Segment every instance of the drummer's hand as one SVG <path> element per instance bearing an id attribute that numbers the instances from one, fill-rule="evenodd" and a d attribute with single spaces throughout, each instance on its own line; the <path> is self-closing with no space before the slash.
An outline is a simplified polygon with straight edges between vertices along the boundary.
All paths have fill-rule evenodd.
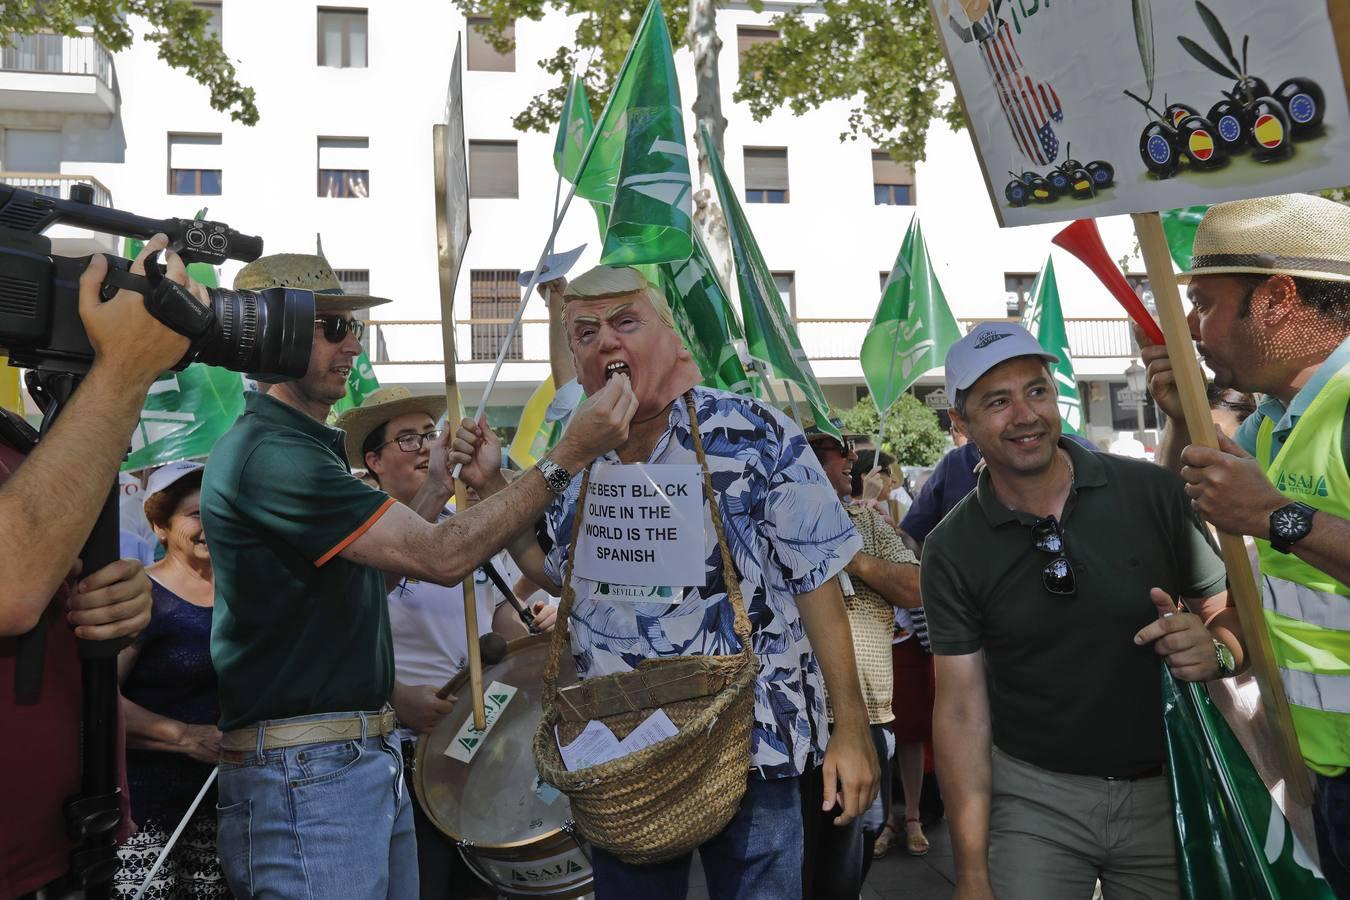
<path id="1" fill-rule="evenodd" d="M 453 710 L 455 700 L 453 696 L 443 700 L 437 697 L 438 686 L 432 685 L 405 685 L 396 681 L 393 693 L 392 702 L 398 720 L 402 725 L 412 728 L 421 733 L 429 733 L 439 722 L 442 718 Z"/>
<path id="2" fill-rule="evenodd" d="M 534 628 L 536 632 L 543 633 L 551 631 L 556 626 L 557 612 L 557 607 L 544 601 L 537 601 L 531 609 L 534 616 Z"/>

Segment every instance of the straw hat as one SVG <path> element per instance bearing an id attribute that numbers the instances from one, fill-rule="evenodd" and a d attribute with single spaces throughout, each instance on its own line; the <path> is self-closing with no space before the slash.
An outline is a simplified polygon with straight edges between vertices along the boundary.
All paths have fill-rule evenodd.
<path id="1" fill-rule="evenodd" d="M 405 387 L 393 386 L 378 389 L 370 394 L 360 407 L 348 410 L 339 417 L 335 424 L 346 433 L 345 445 L 348 461 L 352 466 L 364 468 L 365 464 L 362 447 L 370 433 L 394 418 L 410 413 L 424 412 L 437 422 L 445 412 L 447 405 L 445 396 L 438 394 L 414 394 Z"/>
<path id="2" fill-rule="evenodd" d="M 268 288 L 281 287 L 311 291 L 315 294 L 316 308 L 319 313 L 361 310 L 391 302 L 389 299 L 363 295 L 344 294 L 340 282 L 326 259 L 320 255 L 294 254 L 275 254 L 263 257 L 243 267 L 236 275 L 233 284 L 235 290 L 261 291 Z"/>
<path id="3" fill-rule="evenodd" d="M 1183 284 L 1196 275 L 1225 274 L 1278 274 L 1322 280 L 1350 282 L 1350 209 L 1332 201 L 1306 194 L 1292 194 L 1216 204 L 1206 213 L 1196 232 L 1190 271 L 1178 276 Z"/>

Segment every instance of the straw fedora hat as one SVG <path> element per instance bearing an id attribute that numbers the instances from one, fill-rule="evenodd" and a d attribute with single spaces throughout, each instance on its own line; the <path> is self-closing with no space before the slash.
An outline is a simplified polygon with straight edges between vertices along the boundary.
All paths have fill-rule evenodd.
<path id="1" fill-rule="evenodd" d="M 1350 282 L 1350 208 L 1322 198 L 1306 194 L 1291 194 L 1216 204 L 1206 213 L 1196 232 L 1190 270 L 1178 277 L 1183 284 L 1198 275 L 1225 274 L 1286 275 L 1321 280 Z"/>
<path id="2" fill-rule="evenodd" d="M 345 447 L 349 463 L 355 467 L 366 468 L 362 447 L 370 433 L 394 418 L 410 413 L 424 412 L 437 422 L 447 409 L 446 396 L 439 394 L 415 394 L 405 387 L 393 386 L 377 389 L 367 397 L 361 406 L 344 412 L 334 424 L 345 432 Z"/>
<path id="3" fill-rule="evenodd" d="M 259 291 L 275 287 L 312 291 L 315 295 L 316 307 L 320 313 L 361 310 L 391 302 L 389 299 L 363 295 L 344 294 L 340 282 L 326 259 L 320 255 L 296 254 L 276 254 L 263 257 L 243 267 L 236 275 L 233 284 L 235 290 Z"/>

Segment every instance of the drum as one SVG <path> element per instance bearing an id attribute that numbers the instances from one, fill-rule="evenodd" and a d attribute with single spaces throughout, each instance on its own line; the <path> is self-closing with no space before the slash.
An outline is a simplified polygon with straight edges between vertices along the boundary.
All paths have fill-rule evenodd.
<path id="1" fill-rule="evenodd" d="M 417 799 L 429 819 L 458 845 L 468 865 L 507 898 L 578 898 L 591 892 L 590 850 L 573 835 L 568 798 L 538 778 L 532 747 L 542 710 L 542 674 L 549 643 L 548 635 L 533 635 L 510 642 L 505 659 L 483 671 L 488 726 L 483 733 L 473 728 L 467 668 L 453 681 L 452 690 L 459 699 L 451 713 L 417 743 L 413 783 Z M 571 655 L 565 653 L 559 683 L 563 686 L 577 681 Z"/>

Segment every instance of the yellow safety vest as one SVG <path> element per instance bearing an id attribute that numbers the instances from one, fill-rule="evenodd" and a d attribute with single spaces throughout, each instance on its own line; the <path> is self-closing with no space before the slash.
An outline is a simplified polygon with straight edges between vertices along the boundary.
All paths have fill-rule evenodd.
<path id="1" fill-rule="evenodd" d="M 1258 540 L 1265 617 L 1305 763 L 1315 771 L 1333 777 L 1350 768 L 1350 588 L 1295 556 L 1275 551 L 1266 540 Z M 1320 391 L 1297 423 L 1278 454 L 1272 459 L 1274 420 L 1267 417 L 1258 430 L 1256 457 L 1277 489 L 1287 497 L 1337 517 L 1350 519 L 1350 478 L 1342 450 L 1342 429 L 1350 399 L 1350 369 L 1347 365 Z"/>

